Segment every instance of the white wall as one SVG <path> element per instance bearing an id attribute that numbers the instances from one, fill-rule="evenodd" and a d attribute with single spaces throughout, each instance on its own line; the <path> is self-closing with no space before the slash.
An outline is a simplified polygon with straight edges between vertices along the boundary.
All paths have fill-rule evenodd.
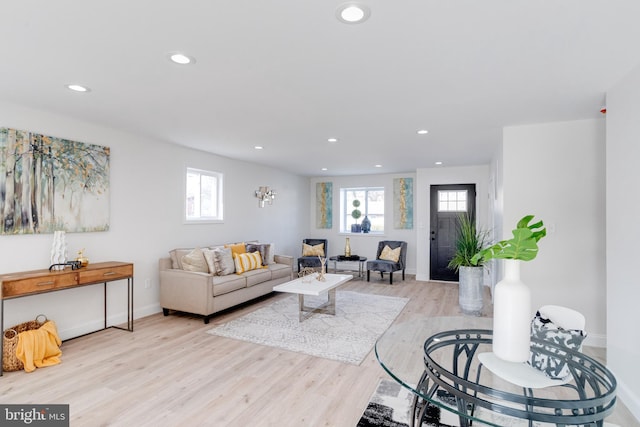
<path id="1" fill-rule="evenodd" d="M 586 344 L 604 346 L 606 302 L 605 261 L 605 119 L 586 120 L 511 127 L 504 128 L 502 165 L 503 217 L 503 238 L 509 238 L 518 220 L 528 214 L 535 215 L 535 219 L 543 220 L 547 228 L 547 236 L 539 242 L 540 251 L 536 259 L 522 264 L 521 271 L 522 279 L 532 290 L 532 316 L 537 307 L 548 303 L 571 307 L 585 314 L 589 333 Z"/>
<path id="2" fill-rule="evenodd" d="M 636 252 L 640 238 L 640 228 L 639 224 L 640 200 L 638 196 L 640 147 L 640 65 L 607 93 L 607 126 L 606 175 L 607 187 L 606 209 L 607 219 L 606 223 L 607 241 L 606 249 L 607 269 L 607 360 L 609 368 L 616 374 L 619 384 L 619 394 L 636 418 L 640 419 L 640 371 L 637 366 L 640 359 L 640 336 L 638 302 L 640 298 L 640 281 L 634 269 L 636 265 Z"/>
<path id="3" fill-rule="evenodd" d="M 47 113 L 0 103 L 0 126 L 16 128 L 58 137 L 111 147 L 111 176 L 110 230 L 102 233 L 67 233 L 67 244 L 70 258 L 82 247 L 91 263 L 108 260 L 134 262 L 135 288 L 135 318 L 159 312 L 158 259 L 176 247 L 202 246 L 253 239 L 276 244 L 276 253 L 296 256 L 301 238 L 309 227 L 307 211 L 309 196 L 307 179 L 266 167 L 234 160 Z M 100 285 L 83 288 L 5 301 L 5 327 L 31 319 L 41 312 L 56 321 L 62 339 L 100 328 L 103 300 Z M 182 223 L 184 172 L 186 166 L 224 172 L 224 192 L 225 220 L 223 224 L 187 225 Z M 53 234 L 0 236 L 0 273 L 48 268 Z M 126 320 L 125 282 L 110 287 L 109 315 L 113 322 Z M 253 192 L 262 184 L 277 189 L 277 198 L 273 205 L 260 209 Z M 145 289 L 145 280 L 150 280 L 151 288 Z"/>
<path id="4" fill-rule="evenodd" d="M 389 174 L 354 176 L 345 176 L 314 178 L 310 180 L 309 192 L 311 196 L 309 204 L 309 232 L 306 238 L 328 238 L 329 256 L 344 254 L 346 237 L 350 238 L 351 253 L 375 260 L 378 242 L 382 240 L 397 240 L 406 241 L 408 245 L 406 274 L 416 274 L 416 247 L 415 230 L 416 218 L 415 201 L 416 185 L 414 172 L 404 174 Z M 340 233 L 340 188 L 351 188 L 354 187 L 385 187 L 385 231 L 383 235 L 368 233 Z M 410 230 L 393 229 L 393 178 L 410 177 L 414 178 L 414 229 Z M 315 202 L 316 186 L 317 182 L 333 182 L 333 229 L 316 229 L 316 209 Z M 344 268 L 350 267 L 357 269 L 357 264 L 344 263 Z"/>
<path id="5" fill-rule="evenodd" d="M 430 196 L 431 185 L 461 184 L 476 184 L 476 214 L 478 226 L 488 229 L 489 207 L 490 191 L 489 184 L 490 178 L 488 165 L 467 167 L 443 167 L 418 169 L 415 189 L 416 205 L 416 212 L 413 219 L 417 225 L 416 232 L 417 249 L 416 253 L 417 259 L 417 269 L 416 276 L 417 280 L 428 281 L 430 276 L 430 211 L 431 207 Z"/>

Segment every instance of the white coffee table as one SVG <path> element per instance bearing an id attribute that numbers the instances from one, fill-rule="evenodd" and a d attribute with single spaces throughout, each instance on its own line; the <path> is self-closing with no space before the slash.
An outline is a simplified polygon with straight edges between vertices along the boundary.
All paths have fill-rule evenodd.
<path id="1" fill-rule="evenodd" d="M 299 321 L 301 322 L 315 313 L 319 313 L 335 315 L 335 291 L 337 287 L 352 279 L 354 275 L 346 274 L 324 274 L 325 281 L 317 281 L 318 273 L 303 277 L 278 285 L 273 288 L 274 291 L 298 294 L 299 304 Z M 318 296 L 328 293 L 328 301 L 317 307 L 310 307 L 306 305 L 304 299 L 305 295 Z"/>

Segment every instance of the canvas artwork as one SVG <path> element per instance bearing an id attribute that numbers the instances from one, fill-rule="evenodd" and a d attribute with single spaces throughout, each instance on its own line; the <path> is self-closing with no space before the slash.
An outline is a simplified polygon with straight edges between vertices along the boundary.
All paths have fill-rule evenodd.
<path id="1" fill-rule="evenodd" d="M 105 231 L 109 229 L 109 168 L 110 148 L 9 128 L 0 128 L 0 235 L 50 233 L 58 230 L 73 232 L 86 232 Z"/>
<path id="2" fill-rule="evenodd" d="M 323 229 L 328 229 L 332 228 L 332 182 L 320 182 L 316 184 L 316 228 Z"/>
<path id="3" fill-rule="evenodd" d="M 394 189 L 393 193 L 394 201 L 394 229 L 413 229 L 413 178 L 409 177 L 407 178 L 395 178 L 393 182 Z"/>

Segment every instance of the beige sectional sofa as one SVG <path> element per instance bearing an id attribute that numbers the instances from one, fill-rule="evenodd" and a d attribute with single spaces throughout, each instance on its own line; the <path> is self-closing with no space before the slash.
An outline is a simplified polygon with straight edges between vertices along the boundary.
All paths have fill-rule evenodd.
<path id="1" fill-rule="evenodd" d="M 159 259 L 160 302 L 166 317 L 171 310 L 204 316 L 204 322 L 209 323 L 210 316 L 217 312 L 272 292 L 274 286 L 293 279 L 293 257 L 281 255 L 269 255 L 268 245 L 253 242 L 245 245 L 250 251 L 260 249 L 262 263 L 247 270 L 247 266 L 240 266 L 240 274 L 232 267 L 218 263 L 221 257 L 229 257 L 222 245 L 203 249 L 198 248 L 176 249 L 170 251 L 170 257 Z M 202 265 L 200 253 L 204 255 L 206 263 Z M 236 266 L 238 261 L 233 256 Z"/>

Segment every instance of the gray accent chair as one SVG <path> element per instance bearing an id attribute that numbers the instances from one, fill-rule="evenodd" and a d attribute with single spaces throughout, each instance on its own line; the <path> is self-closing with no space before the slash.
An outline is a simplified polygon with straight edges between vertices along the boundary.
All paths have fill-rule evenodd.
<path id="1" fill-rule="evenodd" d="M 407 243 L 403 241 L 390 241 L 386 240 L 379 242 L 377 250 L 376 259 L 367 262 L 367 281 L 370 281 L 370 274 L 371 270 L 380 272 L 381 277 L 384 278 L 384 273 L 388 271 L 391 285 L 393 282 L 393 272 L 398 271 L 402 271 L 402 280 L 405 280 L 406 255 L 407 249 Z M 395 249 L 401 246 L 400 256 L 397 262 L 379 259 L 384 247 L 388 245 L 391 249 Z"/>
<path id="2" fill-rule="evenodd" d="M 321 268 L 321 262 L 317 256 L 303 256 L 297 259 L 298 271 L 301 271 L 301 269 L 306 267 L 315 268 Z M 303 244 L 314 246 L 319 244 L 324 243 L 324 257 L 328 259 L 328 241 L 325 239 L 304 239 Z"/>

